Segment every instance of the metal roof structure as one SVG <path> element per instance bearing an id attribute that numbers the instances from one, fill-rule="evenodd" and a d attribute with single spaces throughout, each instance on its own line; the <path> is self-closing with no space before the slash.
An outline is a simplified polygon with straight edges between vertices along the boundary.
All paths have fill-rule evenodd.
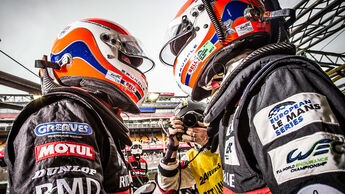
<path id="1" fill-rule="evenodd" d="M 296 11 L 296 21 L 290 28 L 291 42 L 297 46 L 297 55 L 302 55 L 317 62 L 324 70 L 328 74 L 332 80 L 343 93 L 345 93 L 345 57 L 344 46 L 340 49 L 334 46 L 337 42 L 339 46 L 339 41 L 344 41 L 345 37 L 345 0 L 301 0 L 294 8 Z"/>

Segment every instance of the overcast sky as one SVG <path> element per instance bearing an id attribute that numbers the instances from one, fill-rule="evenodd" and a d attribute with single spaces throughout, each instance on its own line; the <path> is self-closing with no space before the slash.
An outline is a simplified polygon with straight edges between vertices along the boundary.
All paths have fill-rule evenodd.
<path id="1" fill-rule="evenodd" d="M 163 44 L 167 26 L 185 1 L 183 0 L 84 0 L 80 1 L 74 0 L 1 0 L 0 9 L 0 49 L 14 58 L 36 73 L 38 71 L 34 66 L 34 60 L 39 59 L 45 54 L 49 55 L 50 49 L 59 32 L 68 24 L 83 18 L 101 18 L 117 22 L 123 26 L 132 34 L 140 39 L 149 55 L 156 62 L 156 66 L 154 70 L 146 74 L 149 84 L 149 91 L 154 92 L 171 92 L 182 95 L 174 80 L 171 68 L 162 64 L 159 60 L 158 55 Z M 0 70 L 39 83 L 39 79 L 23 68 L 0 53 Z M 2 86 L 0 86 L 0 93 L 24 93 L 20 91 Z M 290 1 L 281 1 L 283 7 L 292 7 L 298 0 Z"/>

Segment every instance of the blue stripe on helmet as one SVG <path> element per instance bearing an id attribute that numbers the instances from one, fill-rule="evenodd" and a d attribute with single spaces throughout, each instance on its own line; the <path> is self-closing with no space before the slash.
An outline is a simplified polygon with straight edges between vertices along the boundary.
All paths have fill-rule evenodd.
<path id="1" fill-rule="evenodd" d="M 93 55 L 87 44 L 82 41 L 76 41 L 71 44 L 59 53 L 55 55 L 53 54 L 51 54 L 51 58 L 52 62 L 58 62 L 65 53 L 67 53 L 71 54 L 73 58 L 77 58 L 76 57 L 80 58 L 84 60 L 97 70 L 103 74 L 105 75 L 106 74 L 108 70 L 101 65 Z"/>

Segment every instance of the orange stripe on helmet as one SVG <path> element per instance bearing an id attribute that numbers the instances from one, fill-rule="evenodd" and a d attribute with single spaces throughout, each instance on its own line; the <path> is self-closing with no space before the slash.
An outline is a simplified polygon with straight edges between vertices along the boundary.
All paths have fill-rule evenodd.
<path id="1" fill-rule="evenodd" d="M 102 65 L 107 69 L 116 73 L 121 74 L 123 79 L 127 82 L 129 82 L 134 85 L 141 95 L 144 96 L 144 93 L 137 83 L 133 81 L 127 76 L 122 73 L 108 62 L 100 52 L 98 48 L 97 44 L 91 32 L 86 29 L 82 28 L 77 28 L 72 31 L 56 43 L 55 43 L 51 53 L 56 54 L 62 51 L 72 42 L 78 40 L 85 42 L 88 46 L 94 56 L 100 63 Z M 81 72 L 87 72 L 88 72 L 87 77 L 91 77 L 100 79 L 104 81 L 106 76 L 96 70 L 85 61 L 83 62 L 88 65 L 83 65 L 83 69 L 79 72 L 75 71 L 67 71 L 63 68 L 60 70 L 55 70 L 58 77 L 69 76 L 81 76 Z M 135 99 L 136 102 L 140 100 L 126 88 L 122 85 L 107 79 L 106 81 L 113 83 L 126 93 Z M 75 63 L 81 61 L 74 58 L 71 66 Z M 80 68 L 76 66 L 72 67 L 80 70 Z M 85 71 L 85 68 L 89 70 Z M 89 66 L 88 68 L 85 66 Z"/>

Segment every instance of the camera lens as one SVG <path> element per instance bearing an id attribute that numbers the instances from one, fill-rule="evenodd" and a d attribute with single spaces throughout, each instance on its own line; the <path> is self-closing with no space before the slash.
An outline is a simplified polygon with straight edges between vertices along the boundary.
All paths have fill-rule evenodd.
<path id="1" fill-rule="evenodd" d="M 196 126 L 198 118 L 197 119 L 196 115 L 192 114 L 188 114 L 187 112 L 186 116 L 185 114 L 182 121 L 186 127 L 192 127 Z"/>

